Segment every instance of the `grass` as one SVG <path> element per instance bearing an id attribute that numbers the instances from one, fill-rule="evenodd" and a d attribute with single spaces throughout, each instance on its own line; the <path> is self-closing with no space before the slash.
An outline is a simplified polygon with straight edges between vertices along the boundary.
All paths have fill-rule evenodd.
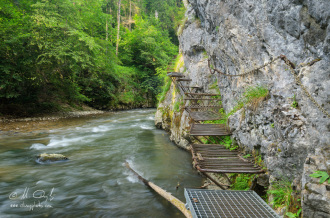
<path id="1" fill-rule="evenodd" d="M 259 104 L 267 97 L 269 93 L 268 89 L 265 88 L 261 86 L 257 86 L 253 87 L 251 86 L 246 89 L 242 96 L 238 101 L 236 106 L 234 107 L 232 111 L 227 114 L 227 118 L 228 117 L 236 112 L 242 108 L 247 105 L 251 107 L 254 111 L 258 108 Z"/>
<path id="2" fill-rule="evenodd" d="M 184 66 L 184 62 L 183 59 L 182 54 L 181 54 L 177 55 L 177 56 L 174 62 L 173 71 L 176 72 L 180 70 L 178 69 L 180 69 Z"/>
<path id="3" fill-rule="evenodd" d="M 163 79 L 164 77 L 164 85 L 162 86 L 162 90 L 160 94 L 157 97 L 159 103 L 163 102 L 165 99 L 166 95 L 169 90 L 171 86 L 171 80 L 167 75 L 165 71 L 164 72 L 160 70 L 159 74 L 163 75 L 164 73 Z M 174 61 L 174 65 L 170 64 L 169 68 L 173 71 L 175 72 L 177 71 L 184 66 L 184 62 L 182 56 L 182 54 L 178 54 L 180 55 L 177 55 Z"/>
<path id="4" fill-rule="evenodd" d="M 294 197 L 294 196 L 298 196 L 298 194 L 300 194 L 293 190 L 293 189 L 291 185 L 292 182 L 288 179 L 287 178 L 283 178 L 283 179 L 276 181 L 272 183 L 270 188 L 267 192 L 268 196 L 272 196 L 273 198 L 274 199 L 270 202 L 273 206 L 275 210 L 276 209 L 285 207 L 286 211 L 286 216 L 291 217 L 299 217 L 300 215 L 301 210 L 300 199 Z"/>
<path id="5" fill-rule="evenodd" d="M 177 36 L 181 36 L 183 32 L 185 25 L 188 19 L 186 16 L 184 19 L 183 18 L 178 28 L 177 32 Z"/>
<path id="6" fill-rule="evenodd" d="M 171 80 L 168 76 L 166 79 L 165 77 L 165 83 L 163 87 L 162 86 L 162 91 L 159 95 L 158 97 L 159 101 L 159 102 L 163 102 L 165 99 L 166 95 L 169 90 L 171 86 Z"/>
<path id="7" fill-rule="evenodd" d="M 176 101 L 174 104 L 174 108 L 173 108 L 175 112 L 180 112 L 180 110 L 184 104 L 184 101 L 182 100 L 178 100 L 180 101 Z"/>

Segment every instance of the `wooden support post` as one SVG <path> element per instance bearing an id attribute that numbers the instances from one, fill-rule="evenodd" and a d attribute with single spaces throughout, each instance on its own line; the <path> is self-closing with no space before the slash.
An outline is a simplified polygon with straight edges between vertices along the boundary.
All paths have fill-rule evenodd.
<path id="1" fill-rule="evenodd" d="M 228 177 L 226 173 L 222 173 L 222 175 L 226 178 L 230 185 L 231 183 L 232 185 L 232 182 L 229 177 Z"/>
<path id="2" fill-rule="evenodd" d="M 226 190 L 226 187 L 225 189 L 224 184 L 221 184 L 211 177 L 208 173 L 204 172 L 202 172 L 203 174 L 204 175 L 208 178 L 219 187 L 224 190 Z"/>
<path id="3" fill-rule="evenodd" d="M 197 136 L 193 136 L 194 138 L 202 144 L 204 144 L 200 139 L 199 140 Z"/>
<path id="4" fill-rule="evenodd" d="M 167 192 L 163 189 L 151 182 L 145 179 L 141 176 L 135 171 L 131 168 L 128 162 L 125 162 L 126 167 L 130 170 L 147 186 L 151 188 L 167 200 L 173 205 L 179 209 L 187 218 L 192 218 L 191 212 L 185 208 L 185 204 L 178 199 L 173 196 L 169 193 Z"/>

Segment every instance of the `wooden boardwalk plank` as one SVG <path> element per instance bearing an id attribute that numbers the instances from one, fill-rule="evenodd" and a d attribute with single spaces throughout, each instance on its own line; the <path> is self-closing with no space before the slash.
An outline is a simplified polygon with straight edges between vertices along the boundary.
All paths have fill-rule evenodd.
<path id="1" fill-rule="evenodd" d="M 239 152 L 236 150 L 231 151 L 227 149 L 222 145 L 216 144 L 192 144 L 191 148 L 194 161 L 198 170 L 202 172 L 225 173 L 254 173 L 256 174 L 265 172 L 261 168 L 254 163 L 252 158 L 248 158 L 244 159 L 244 158 L 238 156 Z"/>
<path id="2" fill-rule="evenodd" d="M 183 87 L 187 88 L 191 88 L 200 89 L 204 87 L 200 86 L 196 86 L 198 85 L 194 86 L 183 86 Z"/>
<path id="3" fill-rule="evenodd" d="M 179 77 L 180 78 L 185 76 L 181 73 L 175 72 L 169 72 L 168 71 L 167 76 L 172 77 Z"/>
<path id="4" fill-rule="evenodd" d="M 184 98 L 184 100 L 205 100 L 212 101 L 210 100 L 217 101 L 221 101 L 221 99 L 211 98 L 207 98 L 197 97 L 195 98 Z"/>
<path id="5" fill-rule="evenodd" d="M 219 109 L 223 107 L 220 105 L 202 106 L 198 105 L 194 105 L 192 106 L 187 106 L 184 108 L 189 109 L 200 109 L 205 110 L 213 108 L 219 108 Z"/>
<path id="6" fill-rule="evenodd" d="M 188 96 L 190 95 L 197 96 L 222 96 L 220 94 L 216 94 L 206 93 L 184 93 Z"/>
<path id="7" fill-rule="evenodd" d="M 198 121 L 215 120 L 220 120 L 222 118 L 221 114 L 211 111 L 194 111 L 190 112 L 190 116 L 194 121 Z"/>
<path id="8" fill-rule="evenodd" d="M 222 136 L 229 135 L 231 134 L 226 127 L 226 125 L 224 124 L 192 124 L 190 131 L 190 135 L 193 136 Z"/>
<path id="9" fill-rule="evenodd" d="M 182 82 L 180 81 L 188 82 L 192 81 L 192 79 L 184 78 L 180 78 L 175 81 Z"/>

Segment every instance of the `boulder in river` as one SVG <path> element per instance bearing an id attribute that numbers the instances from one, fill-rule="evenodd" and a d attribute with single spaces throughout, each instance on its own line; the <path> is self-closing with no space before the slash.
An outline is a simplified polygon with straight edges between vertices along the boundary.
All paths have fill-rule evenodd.
<path id="1" fill-rule="evenodd" d="M 37 162 L 42 163 L 46 162 L 50 162 L 65 161 L 69 159 L 65 156 L 61 154 L 50 154 L 44 153 L 37 156 Z"/>

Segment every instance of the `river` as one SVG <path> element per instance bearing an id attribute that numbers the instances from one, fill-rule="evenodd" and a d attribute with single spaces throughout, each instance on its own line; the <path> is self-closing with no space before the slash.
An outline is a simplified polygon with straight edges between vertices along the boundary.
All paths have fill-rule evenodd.
<path id="1" fill-rule="evenodd" d="M 183 188 L 195 188 L 202 185 L 202 179 L 192 167 L 190 154 L 178 148 L 169 140 L 168 136 L 164 131 L 156 129 L 154 125 L 154 109 L 142 109 L 105 114 L 101 116 L 75 119 L 58 121 L 65 123 L 60 127 L 56 126 L 43 131 L 13 134 L 0 134 L 0 217 L 133 217 L 184 217 L 177 209 L 142 183 L 124 166 L 124 162 L 128 161 L 134 169 L 146 178 L 165 189 L 184 202 Z M 38 164 L 35 160 L 37 155 L 42 153 L 59 153 L 68 157 L 69 161 L 47 164 Z M 178 182 L 180 186 L 176 189 Z"/>

